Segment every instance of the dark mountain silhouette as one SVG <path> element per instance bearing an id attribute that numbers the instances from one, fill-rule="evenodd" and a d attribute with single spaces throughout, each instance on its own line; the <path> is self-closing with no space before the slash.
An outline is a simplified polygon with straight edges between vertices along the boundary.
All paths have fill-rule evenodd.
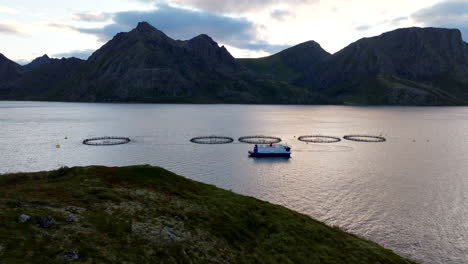
<path id="1" fill-rule="evenodd" d="M 13 92 L 8 93 L 8 97 L 12 99 L 31 100 L 51 100 L 54 95 L 55 97 L 55 87 L 59 87 L 66 84 L 67 80 L 73 76 L 77 71 L 81 67 L 84 65 L 85 61 L 75 58 L 64 58 L 60 59 L 49 59 L 25 71 L 21 79 L 17 80 L 14 84 Z M 62 100 L 66 100 L 64 97 Z"/>
<path id="2" fill-rule="evenodd" d="M 270 78 L 289 82 L 293 82 L 304 74 L 311 74 L 311 70 L 317 65 L 323 62 L 332 55 L 327 52 L 315 41 L 307 41 L 273 55 L 267 57 L 255 59 L 238 59 L 238 62 L 250 69 L 256 72 L 267 76 Z"/>
<path id="3" fill-rule="evenodd" d="M 307 47 L 302 44 L 288 49 L 289 53 L 285 58 L 291 58 L 288 62 L 281 59 L 284 52 L 265 58 L 246 60 L 240 60 L 244 65 L 260 74 L 268 73 L 272 76 L 278 76 L 283 79 L 287 79 L 291 84 L 307 88 L 311 91 L 333 98 L 342 103 L 367 104 L 433 105 L 446 104 L 466 104 L 468 100 L 468 54 L 467 43 L 463 42 L 460 31 L 455 29 L 425 28 L 405 28 L 389 32 L 376 37 L 362 39 L 352 44 L 340 51 L 330 56 L 324 55 L 318 58 L 310 57 L 311 54 L 321 54 L 316 46 Z M 291 59 L 300 57 L 302 60 Z"/>
<path id="4" fill-rule="evenodd" d="M 22 67 L 18 64 L 10 60 L 0 53 L 0 79 L 3 84 L 7 83 L 8 82 L 14 81 L 20 78 L 21 78 L 23 71 Z"/>
<path id="5" fill-rule="evenodd" d="M 362 39 L 352 44 L 335 54 L 325 63 L 314 69 L 312 73 L 303 76 L 296 84 L 324 91 L 331 96 L 355 100 L 359 103 L 398 104 L 449 104 L 466 103 L 468 98 L 468 90 L 463 77 L 468 72 L 468 51 L 466 43 L 462 40 L 460 31 L 455 29 L 425 28 L 405 28 L 386 33 L 376 37 Z"/>
<path id="6" fill-rule="evenodd" d="M 459 30 L 434 28 L 406 28 L 393 31 L 375 37 L 362 39 L 332 55 L 323 50 L 317 42 L 309 41 L 290 48 L 269 57 L 254 59 L 235 59 L 225 48 L 220 46 L 208 36 L 203 34 L 186 41 L 172 39 L 146 22 L 142 22 L 132 31 L 118 34 L 85 61 L 74 58 L 66 59 L 50 59 L 46 54 L 23 67 L 0 55 L 0 99 L 106 102 L 176 102 L 201 103 L 325 103 L 424 105 L 456 105 L 468 103 L 468 44 L 463 41 Z"/>
<path id="7" fill-rule="evenodd" d="M 23 66 L 23 69 L 28 71 L 33 70 L 37 68 L 43 64 L 46 63 L 50 62 L 52 59 L 46 54 L 42 56 L 35 59 L 28 64 L 27 64 Z"/>
<path id="8" fill-rule="evenodd" d="M 21 66 L 5 57 L 4 55 L 0 53 L 0 98 L 5 98 L 4 94 L 8 94 L 12 92 L 12 84 L 17 81 L 20 80 L 23 74 L 23 70 Z"/>
<path id="9" fill-rule="evenodd" d="M 105 102 L 168 102 L 239 103 L 323 103 L 322 99 L 303 88 L 293 86 L 285 82 L 275 81 L 257 76 L 238 63 L 225 48 L 221 47 L 207 35 L 200 35 L 187 41 L 173 40 L 146 22 L 142 22 L 130 32 L 120 33 L 89 57 L 86 62 L 74 58 L 58 60 L 44 56 L 35 60 L 24 69 L 28 69 L 23 77 L 13 83 L 8 89 L 9 93 L 3 93 L 3 97 L 9 99 Z"/>

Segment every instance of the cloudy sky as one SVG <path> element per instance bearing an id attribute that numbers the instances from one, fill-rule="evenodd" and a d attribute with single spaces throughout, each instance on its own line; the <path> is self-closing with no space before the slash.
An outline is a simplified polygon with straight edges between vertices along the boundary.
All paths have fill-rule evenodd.
<path id="1" fill-rule="evenodd" d="M 132 30 L 139 21 L 147 21 L 173 38 L 178 39 L 189 39 L 201 33 L 208 34 L 221 45 L 225 45 L 235 57 L 257 57 L 269 55 L 290 46 L 309 40 L 314 40 L 321 44 L 323 48 L 332 53 L 363 37 L 373 36 L 401 27 L 419 26 L 424 27 L 428 26 L 458 28 L 462 31 L 464 40 L 468 40 L 468 0 L 272 0 L 76 0 L 0 0 L 0 53 L 20 63 L 24 63 L 44 54 L 55 57 L 72 56 L 85 58 L 119 32 Z"/>

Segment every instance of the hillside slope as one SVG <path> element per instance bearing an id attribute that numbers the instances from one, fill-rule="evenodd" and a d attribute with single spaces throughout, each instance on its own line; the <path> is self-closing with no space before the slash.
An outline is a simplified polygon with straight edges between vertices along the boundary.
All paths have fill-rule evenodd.
<path id="1" fill-rule="evenodd" d="M 415 263 L 404 259 L 372 242 L 364 240 L 282 207 L 183 178 L 163 169 L 149 166 L 135 166 L 121 168 L 91 167 L 63 168 L 57 171 L 7 175 L 0 175 L 0 263 L 66 263 L 69 259 L 75 263 L 293 263 Z"/>

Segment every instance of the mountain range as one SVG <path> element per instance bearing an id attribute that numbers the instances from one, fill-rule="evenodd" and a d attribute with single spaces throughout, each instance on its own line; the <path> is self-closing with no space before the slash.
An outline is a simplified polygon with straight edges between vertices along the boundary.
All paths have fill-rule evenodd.
<path id="1" fill-rule="evenodd" d="M 252 59 L 235 59 L 225 47 L 221 47 L 208 36 L 203 34 L 186 41 L 172 39 L 146 22 L 141 22 L 130 32 L 120 33 L 85 60 L 73 58 L 52 59 L 45 55 L 24 66 L 19 65 L 0 54 L 0 100 L 41 100 L 91 102 L 227 103 L 317 104 L 416 105 L 468 105 L 468 44 L 463 41 L 459 30 L 436 28 L 407 28 L 399 29 L 374 37 L 361 39 L 334 54 L 328 54 L 317 42 L 309 41 L 290 48 L 268 57 Z"/>

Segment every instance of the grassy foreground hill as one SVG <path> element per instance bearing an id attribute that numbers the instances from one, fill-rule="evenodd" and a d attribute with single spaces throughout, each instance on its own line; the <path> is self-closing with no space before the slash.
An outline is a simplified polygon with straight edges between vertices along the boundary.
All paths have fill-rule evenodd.
<path id="1" fill-rule="evenodd" d="M 354 263 L 413 263 L 374 243 L 357 237 L 285 208 L 187 179 L 160 168 L 148 166 L 133 166 L 120 168 L 94 167 L 63 168 L 56 171 L 0 175 L 0 263 L 110 263 Z"/>

